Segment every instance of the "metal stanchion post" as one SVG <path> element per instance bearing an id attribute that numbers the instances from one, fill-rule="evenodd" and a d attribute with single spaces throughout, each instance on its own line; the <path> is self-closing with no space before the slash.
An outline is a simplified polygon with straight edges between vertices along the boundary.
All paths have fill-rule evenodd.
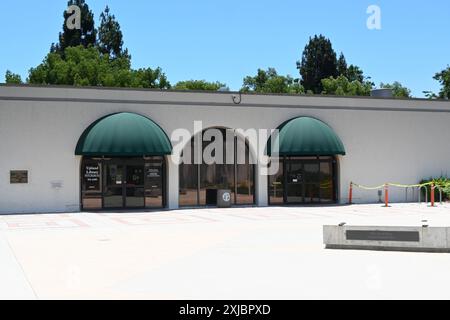
<path id="1" fill-rule="evenodd" d="M 435 185 L 434 182 L 431 186 L 431 193 L 430 197 L 431 201 L 431 207 L 434 207 L 435 205 Z"/>
<path id="2" fill-rule="evenodd" d="M 389 185 L 386 183 L 384 187 L 385 195 L 385 207 L 389 207 Z"/>
<path id="3" fill-rule="evenodd" d="M 349 202 L 350 206 L 352 204 L 353 188 L 353 184 L 351 181 L 350 185 L 349 194 Z"/>

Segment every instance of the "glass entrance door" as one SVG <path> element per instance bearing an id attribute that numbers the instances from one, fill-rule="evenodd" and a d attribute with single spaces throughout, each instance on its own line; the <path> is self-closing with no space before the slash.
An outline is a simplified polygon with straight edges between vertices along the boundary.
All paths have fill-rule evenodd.
<path id="1" fill-rule="evenodd" d="M 304 199 L 304 171 L 302 162 L 294 162 L 288 161 L 286 167 L 286 177 L 287 181 L 286 182 L 287 190 L 286 199 L 288 203 L 303 203 Z"/>
<path id="2" fill-rule="evenodd" d="M 282 172 L 284 175 L 284 183 L 286 187 L 284 191 L 284 202 L 288 204 L 305 204 L 328 203 L 333 203 L 337 201 L 336 188 L 335 190 L 336 180 L 336 175 L 335 162 L 332 157 L 292 157 L 283 159 L 284 168 L 280 167 L 279 176 Z M 270 197 L 271 204 L 281 203 L 277 202 L 276 195 Z M 268 181 L 273 184 L 269 188 L 274 188 L 276 176 Z"/>
<path id="3" fill-rule="evenodd" d="M 115 159 L 104 163 L 105 180 L 103 200 L 103 207 L 107 209 L 136 208 L 144 208 L 144 164 L 142 159 L 141 161 L 133 160 Z"/>
<path id="4" fill-rule="evenodd" d="M 303 165 L 305 177 L 304 182 L 304 188 L 305 192 L 304 201 L 306 203 L 320 203 L 320 175 L 319 168 L 320 166 L 318 161 L 305 161 Z"/>
<path id="5" fill-rule="evenodd" d="M 144 189 L 144 165 L 142 160 L 141 163 L 131 161 L 127 161 L 125 168 L 126 176 L 126 180 L 124 183 L 124 207 L 129 208 L 145 208 Z"/>
<path id="6" fill-rule="evenodd" d="M 103 199 L 103 208 L 123 208 L 124 206 L 123 192 L 124 180 L 124 165 L 116 161 L 112 161 L 104 164 L 104 169 L 105 177 L 104 182 L 105 180 Z"/>

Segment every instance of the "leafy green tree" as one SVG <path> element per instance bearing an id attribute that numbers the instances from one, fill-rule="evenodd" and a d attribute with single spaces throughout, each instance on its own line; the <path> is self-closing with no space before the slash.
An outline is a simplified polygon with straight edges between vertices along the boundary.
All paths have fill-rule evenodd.
<path id="1" fill-rule="evenodd" d="M 71 13 L 64 12 L 64 21 L 63 31 L 59 36 L 59 44 L 52 44 L 50 52 L 38 66 L 29 70 L 27 83 L 34 84 L 42 84 L 84 86 L 132 87 L 139 88 L 148 88 L 169 89 L 171 86 L 164 72 L 159 67 L 155 69 L 149 68 L 143 68 L 135 70 L 131 68 L 131 57 L 127 50 L 123 50 L 123 36 L 119 24 L 111 13 L 108 6 L 100 16 L 100 26 L 98 32 L 99 38 L 97 42 L 97 31 L 94 25 L 94 15 L 84 0 L 68 0 L 68 6 L 75 5 L 81 9 L 81 30 L 69 30 L 65 24 Z M 20 77 L 8 71 L 6 75 L 6 81 L 10 83 L 21 82 Z"/>
<path id="2" fill-rule="evenodd" d="M 186 81 L 181 81 L 176 84 L 173 88 L 173 89 L 178 90 L 190 90 L 209 91 L 216 91 L 222 88 L 226 88 L 226 84 L 217 81 L 215 82 L 208 82 L 204 80 L 190 80 Z"/>
<path id="3" fill-rule="evenodd" d="M 442 99 L 450 99 L 450 66 L 449 66 L 445 69 L 438 73 L 437 72 L 433 78 L 433 79 L 438 80 L 441 85 L 441 89 L 438 95 L 436 96 Z"/>
<path id="4" fill-rule="evenodd" d="M 91 86 L 127 87 L 167 89 L 171 87 L 166 76 L 160 68 L 154 69 L 149 68 L 136 70 L 131 69 L 131 62 L 129 57 L 121 57 L 111 60 L 108 54 L 103 54 L 95 47 L 84 48 L 82 45 L 77 47 L 69 47 L 65 49 L 64 57 L 57 53 L 49 53 L 42 63 L 38 66 L 29 70 L 29 76 L 27 81 L 32 84 L 53 84 L 58 85 Z"/>
<path id="5" fill-rule="evenodd" d="M 310 38 L 303 52 L 301 61 L 297 61 L 297 68 L 298 68 L 302 79 L 301 83 L 306 90 L 310 90 L 315 93 L 318 94 L 322 92 L 323 88 L 321 80 L 330 77 L 338 77 L 338 73 L 336 53 L 333 48 L 330 40 L 321 35 L 315 35 L 314 38 Z"/>
<path id="6" fill-rule="evenodd" d="M 94 15 L 85 1 L 86 0 L 69 0 L 67 6 L 75 5 L 79 7 L 81 11 L 81 29 L 70 30 L 66 24 L 67 19 L 72 15 L 64 10 L 63 17 L 64 17 L 63 32 L 59 34 L 59 44 L 52 44 L 51 48 L 51 52 L 56 52 L 63 55 L 67 47 L 73 47 L 81 45 L 86 48 L 90 46 L 94 46 L 96 43 L 96 34 L 97 32 L 95 28 Z"/>
<path id="7" fill-rule="evenodd" d="M 159 67 L 155 69 L 147 68 L 143 68 L 136 70 L 130 70 L 131 74 L 131 82 L 125 85 L 126 87 L 143 88 L 155 88 L 163 90 L 164 89 L 170 89 L 171 85 L 166 76 Z"/>
<path id="8" fill-rule="evenodd" d="M 110 14 L 110 10 L 108 6 L 106 6 L 105 10 L 101 13 L 100 18 L 100 25 L 98 29 L 98 40 L 97 45 L 101 53 L 105 54 L 109 54 L 110 57 L 113 58 L 119 57 L 125 55 L 129 55 L 127 50 L 123 51 L 123 35 L 121 30 L 120 25 L 116 20 L 115 16 Z"/>
<path id="9" fill-rule="evenodd" d="M 393 95 L 394 97 L 399 98 L 410 98 L 411 96 L 411 90 L 406 87 L 402 86 L 400 82 L 396 81 L 394 83 L 390 84 L 386 84 L 382 83 L 380 84 L 380 88 L 392 89 Z"/>
<path id="10" fill-rule="evenodd" d="M 437 96 L 434 92 L 430 91 L 423 91 L 424 94 L 426 98 L 431 99 L 435 99 L 439 98 L 438 95 Z"/>
<path id="11" fill-rule="evenodd" d="M 361 82 L 356 80 L 354 81 L 350 81 L 343 75 L 341 75 L 336 78 L 330 77 L 322 80 L 323 90 L 322 94 L 328 95 L 347 96 L 369 96 L 371 91 L 373 87 L 373 83 L 369 81 Z"/>
<path id="12" fill-rule="evenodd" d="M 5 76 L 5 83 L 8 84 L 22 84 L 22 80 L 20 75 L 12 73 L 10 70 L 7 70 Z"/>
<path id="13" fill-rule="evenodd" d="M 299 94 L 304 93 L 304 88 L 295 80 L 289 75 L 285 76 L 278 75 L 277 71 L 273 68 L 269 68 L 266 70 L 258 69 L 256 76 L 248 76 L 244 78 L 243 85 L 241 91 L 246 92 L 269 93 L 286 93 Z"/>

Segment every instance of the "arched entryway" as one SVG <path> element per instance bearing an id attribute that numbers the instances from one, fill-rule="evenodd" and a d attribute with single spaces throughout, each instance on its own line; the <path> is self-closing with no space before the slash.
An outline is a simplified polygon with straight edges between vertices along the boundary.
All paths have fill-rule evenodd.
<path id="1" fill-rule="evenodd" d="M 339 171 L 338 160 L 340 155 L 345 155 L 345 149 L 341 140 L 329 126 L 322 121 L 309 117 L 298 117 L 282 124 L 278 129 L 278 134 L 270 139 L 267 147 L 268 153 L 271 157 L 273 166 L 277 168 L 276 172 L 269 176 L 268 186 L 269 200 L 269 205 L 292 204 L 329 204 L 338 202 L 338 175 Z M 272 144 L 276 150 L 272 152 Z"/>
<path id="2" fill-rule="evenodd" d="M 171 154 L 172 148 L 170 141 L 162 129 L 151 120 L 141 115 L 126 112 L 109 115 L 98 120 L 89 126 L 80 137 L 74 154 L 83 156 L 80 173 L 81 199 L 81 210 L 162 208 L 166 206 L 166 156 Z"/>
<path id="3" fill-rule="evenodd" d="M 250 150 L 248 142 L 245 138 L 237 135 L 233 129 L 219 128 L 209 128 L 191 138 L 191 142 L 184 148 L 182 158 L 188 154 L 184 162 L 179 165 L 179 207 L 186 207 L 211 206 L 217 206 L 217 191 L 221 189 L 229 190 L 231 193 L 231 203 L 234 205 L 251 205 L 255 204 L 255 171 L 254 158 Z M 224 160 L 220 162 L 209 163 L 203 156 L 206 148 L 210 147 L 213 143 L 217 142 L 217 137 L 222 140 L 220 144 L 222 149 L 220 158 Z M 195 138 L 201 147 L 196 150 L 195 145 Z M 216 149 L 213 153 L 214 157 L 218 152 Z M 196 151 L 199 156 L 196 162 Z"/>

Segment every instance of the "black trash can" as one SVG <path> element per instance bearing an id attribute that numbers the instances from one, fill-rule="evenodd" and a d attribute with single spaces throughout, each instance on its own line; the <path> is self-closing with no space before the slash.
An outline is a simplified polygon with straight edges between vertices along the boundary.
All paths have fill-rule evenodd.
<path id="1" fill-rule="evenodd" d="M 209 206 L 216 206 L 217 204 L 217 189 L 206 189 L 206 205 Z"/>

